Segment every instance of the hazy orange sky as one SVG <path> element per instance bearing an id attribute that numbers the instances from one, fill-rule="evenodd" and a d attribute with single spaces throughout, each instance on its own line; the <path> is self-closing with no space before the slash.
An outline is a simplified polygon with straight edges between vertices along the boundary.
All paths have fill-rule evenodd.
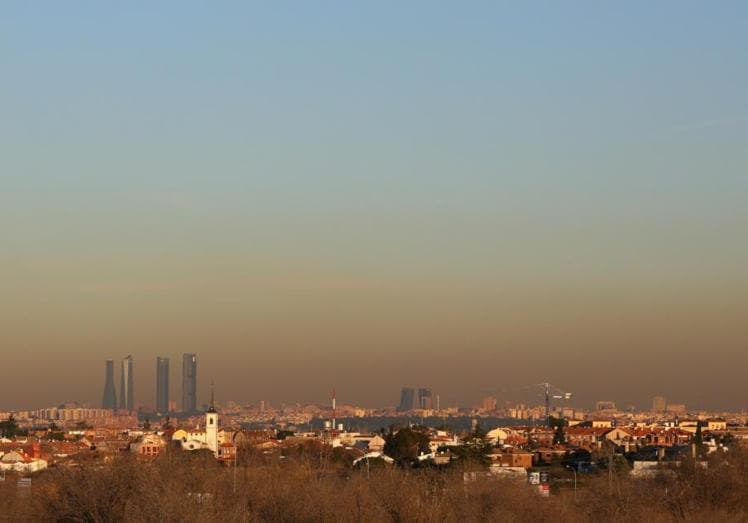
<path id="1" fill-rule="evenodd" d="M 181 352 L 198 353 L 199 401 L 206 401 L 214 378 L 219 401 L 324 402 L 334 386 L 340 402 L 374 406 L 395 405 L 402 385 L 431 386 L 444 405 L 470 405 L 489 393 L 547 380 L 576 394 L 580 406 L 604 398 L 645 407 L 656 393 L 695 407 L 746 409 L 748 286 L 748 161 L 748 39 L 743 28 L 748 9 L 744 3 L 632 2 L 616 7 L 596 3 L 447 6 L 416 2 L 362 6 L 228 3 L 219 7 L 198 3 L 106 5 L 11 2 L 0 20 L 0 148 L 0 409 L 48 406 L 71 400 L 101 404 L 105 358 L 135 357 L 136 403 L 155 403 L 155 356 L 171 356 L 172 398 L 180 399 Z"/>

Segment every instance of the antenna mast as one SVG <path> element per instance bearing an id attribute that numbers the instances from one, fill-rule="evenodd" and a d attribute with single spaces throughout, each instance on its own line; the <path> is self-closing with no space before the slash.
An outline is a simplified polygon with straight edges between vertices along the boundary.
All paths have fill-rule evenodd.
<path id="1" fill-rule="evenodd" d="M 332 391 L 332 431 L 334 432 L 336 429 L 336 395 L 335 388 L 333 388 Z"/>

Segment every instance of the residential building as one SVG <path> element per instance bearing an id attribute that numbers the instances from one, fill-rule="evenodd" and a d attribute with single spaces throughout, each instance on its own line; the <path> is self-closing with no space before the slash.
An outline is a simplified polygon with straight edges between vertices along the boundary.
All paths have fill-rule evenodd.
<path id="1" fill-rule="evenodd" d="M 611 401 L 604 400 L 602 401 L 597 401 L 596 404 L 596 411 L 609 411 L 607 410 L 615 411 L 616 407 L 615 402 Z"/>
<path id="2" fill-rule="evenodd" d="M 166 445 L 162 437 L 155 434 L 146 434 L 141 436 L 130 446 L 130 450 L 140 457 L 156 457 L 165 449 Z"/>
<path id="3" fill-rule="evenodd" d="M 511 467 L 521 467 L 525 469 L 530 469 L 533 465 L 533 453 L 518 450 L 502 451 L 497 449 L 485 456 L 490 460 L 492 466 Z"/>

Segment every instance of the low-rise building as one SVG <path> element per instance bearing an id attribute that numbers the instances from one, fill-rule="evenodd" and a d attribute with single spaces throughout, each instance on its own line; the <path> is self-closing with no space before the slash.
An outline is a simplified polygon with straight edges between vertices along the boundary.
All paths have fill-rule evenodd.
<path id="1" fill-rule="evenodd" d="M 141 457 L 151 458 L 159 455 L 166 448 L 166 444 L 163 438 L 157 434 L 144 434 L 136 439 L 131 445 L 130 448 L 132 452 Z"/>
<path id="2" fill-rule="evenodd" d="M 525 469 L 530 469 L 533 465 L 533 453 L 513 449 L 505 451 L 497 450 L 485 455 L 491 462 L 491 466 L 510 467 L 521 467 Z"/>

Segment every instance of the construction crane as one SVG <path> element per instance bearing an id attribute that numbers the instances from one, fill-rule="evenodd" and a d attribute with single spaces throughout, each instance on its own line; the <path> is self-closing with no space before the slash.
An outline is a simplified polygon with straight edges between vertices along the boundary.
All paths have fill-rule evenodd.
<path id="1" fill-rule="evenodd" d="M 573 393 L 564 391 L 558 387 L 548 382 L 542 382 L 544 383 L 526 385 L 517 387 L 513 387 L 490 391 L 484 390 L 483 393 L 502 393 L 524 391 L 540 388 L 544 396 L 545 416 L 546 423 L 550 426 L 550 415 L 551 401 L 555 399 L 558 400 L 568 400 L 572 398 Z"/>
<path id="2" fill-rule="evenodd" d="M 562 399 L 567 400 L 571 398 L 573 394 L 570 392 L 565 392 L 553 385 L 547 382 L 545 382 L 541 384 L 538 384 L 544 388 L 545 404 L 545 415 L 546 423 L 549 427 L 551 425 L 550 418 L 550 409 L 551 399 Z M 556 394 L 552 394 L 552 388 L 555 393 Z"/>

